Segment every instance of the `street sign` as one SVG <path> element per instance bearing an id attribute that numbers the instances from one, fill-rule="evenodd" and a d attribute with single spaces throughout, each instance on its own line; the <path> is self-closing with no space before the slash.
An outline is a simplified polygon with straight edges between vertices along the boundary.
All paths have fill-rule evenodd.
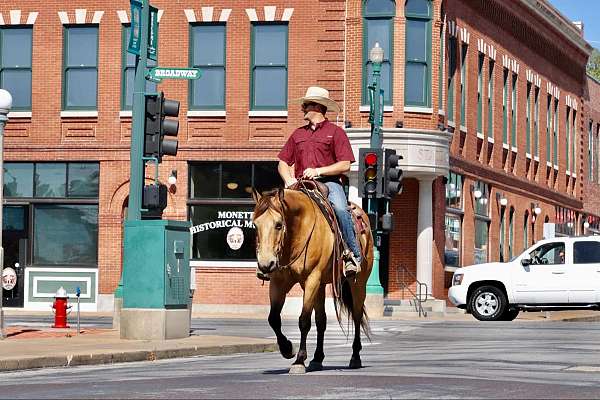
<path id="1" fill-rule="evenodd" d="M 140 56 L 140 32 L 142 16 L 142 9 L 143 5 L 141 2 L 134 0 L 130 0 L 131 10 L 131 26 L 129 39 L 128 44 L 127 52 Z"/>
<path id="2" fill-rule="evenodd" d="M 148 37 L 147 57 L 152 60 L 157 61 L 158 34 L 158 9 L 150 5 L 150 19 Z"/>
<path id="3" fill-rule="evenodd" d="M 202 74 L 202 70 L 195 68 L 175 68 L 157 67 L 150 70 L 147 76 L 149 79 L 155 82 L 159 82 L 163 79 L 180 79 L 195 80 L 200 78 Z"/>

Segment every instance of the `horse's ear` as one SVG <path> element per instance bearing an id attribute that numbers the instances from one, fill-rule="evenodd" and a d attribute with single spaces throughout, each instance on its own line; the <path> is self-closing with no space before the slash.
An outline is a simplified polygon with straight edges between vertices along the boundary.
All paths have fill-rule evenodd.
<path id="1" fill-rule="evenodd" d="M 252 197 L 256 204 L 257 203 L 258 203 L 262 196 L 259 191 L 256 190 L 256 188 L 252 187 Z"/>

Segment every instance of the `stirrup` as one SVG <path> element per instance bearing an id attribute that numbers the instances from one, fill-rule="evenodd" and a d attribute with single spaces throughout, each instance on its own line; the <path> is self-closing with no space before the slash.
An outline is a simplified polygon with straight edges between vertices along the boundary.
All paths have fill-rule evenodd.
<path id="1" fill-rule="evenodd" d="M 344 276 L 349 277 L 354 276 L 360 272 L 361 270 L 360 264 L 354 255 L 352 251 L 346 249 L 343 254 L 344 264 Z"/>

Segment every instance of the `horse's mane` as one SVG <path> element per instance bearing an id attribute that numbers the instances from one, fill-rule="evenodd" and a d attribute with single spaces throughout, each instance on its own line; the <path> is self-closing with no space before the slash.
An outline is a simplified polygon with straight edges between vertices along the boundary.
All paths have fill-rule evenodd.
<path id="1" fill-rule="evenodd" d="M 277 208 L 277 207 L 274 201 L 275 198 L 280 196 L 279 194 L 281 189 L 273 189 L 261 193 L 261 197 L 257 203 L 254 210 L 254 218 L 256 219 L 270 208 L 274 207 Z"/>

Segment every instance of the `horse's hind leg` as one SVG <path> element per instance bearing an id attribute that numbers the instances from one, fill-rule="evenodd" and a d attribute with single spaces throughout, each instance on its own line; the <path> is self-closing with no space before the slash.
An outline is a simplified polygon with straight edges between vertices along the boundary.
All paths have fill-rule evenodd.
<path id="1" fill-rule="evenodd" d="M 286 284 L 273 280 L 271 282 L 269 287 L 271 308 L 268 319 L 269 324 L 276 335 L 280 352 L 284 358 L 289 359 L 294 358 L 293 345 L 286 337 L 282 332 L 281 327 L 281 311 L 285 301 L 286 295 L 290 285 L 286 283 Z"/>
<path id="2" fill-rule="evenodd" d="M 318 371 L 322 370 L 322 363 L 325 357 L 323 349 L 324 336 L 327 323 L 327 319 L 325 309 L 325 291 L 326 285 L 321 285 L 315 301 L 314 309 L 315 311 L 315 322 L 317 330 L 317 344 L 313 359 L 308 366 L 308 371 Z"/>

